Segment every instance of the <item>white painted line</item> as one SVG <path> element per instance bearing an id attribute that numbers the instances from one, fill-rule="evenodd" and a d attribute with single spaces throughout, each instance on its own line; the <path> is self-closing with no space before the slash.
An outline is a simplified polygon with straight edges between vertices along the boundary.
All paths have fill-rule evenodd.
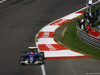
<path id="1" fill-rule="evenodd" d="M 0 3 L 3 3 L 5 1 L 0 1 Z"/>
<path id="2" fill-rule="evenodd" d="M 57 44 L 54 40 L 53 38 L 39 38 L 38 40 L 38 44 Z"/>
<path id="3" fill-rule="evenodd" d="M 0 2 L 1 3 L 2 3 L 7 0 L 3 0 L 1 1 Z"/>
<path id="4" fill-rule="evenodd" d="M 48 26 L 50 25 L 46 26 L 39 31 L 45 32 L 45 31 L 49 32 L 53 32 L 60 26 Z"/>
<path id="5" fill-rule="evenodd" d="M 43 65 L 45 64 L 41 65 L 42 73 L 42 75 L 46 75 L 45 66 Z"/>
<path id="6" fill-rule="evenodd" d="M 44 51 L 45 55 L 45 57 L 63 57 L 76 56 L 84 56 L 84 55 L 70 50 L 61 50 L 59 51 Z"/>

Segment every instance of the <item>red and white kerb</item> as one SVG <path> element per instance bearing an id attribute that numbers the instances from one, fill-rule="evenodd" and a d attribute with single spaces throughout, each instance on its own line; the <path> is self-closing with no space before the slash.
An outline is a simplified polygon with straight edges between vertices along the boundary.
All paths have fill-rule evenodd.
<path id="1" fill-rule="evenodd" d="M 53 38 L 53 34 L 58 27 L 67 22 L 81 15 L 83 15 L 84 12 L 82 11 L 78 11 L 80 12 L 75 12 L 59 19 L 49 24 L 42 28 L 38 34 L 38 41 L 36 43 L 39 48 L 39 50 L 44 52 L 45 54 L 45 58 L 48 59 L 55 59 L 70 58 L 83 58 L 90 57 L 79 53 L 72 50 L 70 50 L 67 48 L 66 48 L 63 46 L 56 43 Z"/>

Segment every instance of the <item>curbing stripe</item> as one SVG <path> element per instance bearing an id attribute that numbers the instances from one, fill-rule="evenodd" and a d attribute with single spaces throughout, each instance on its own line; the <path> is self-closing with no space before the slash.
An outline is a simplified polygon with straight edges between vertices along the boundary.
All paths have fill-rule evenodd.
<path id="1" fill-rule="evenodd" d="M 47 25 L 49 26 L 45 26 L 41 31 L 42 32 L 53 32 L 60 26 L 55 25 L 57 26 L 53 26 Z"/>
<path id="2" fill-rule="evenodd" d="M 53 51 L 66 50 L 70 50 L 66 48 L 61 45 L 57 44 L 43 44 L 41 45 L 42 44 L 38 45 L 40 49 L 40 51 Z"/>
<path id="3" fill-rule="evenodd" d="M 53 38 L 53 32 L 40 32 L 38 36 L 38 38 Z"/>
<path id="4" fill-rule="evenodd" d="M 53 38 L 39 38 L 38 40 L 38 44 L 56 44 L 56 43 Z"/>
<path id="5" fill-rule="evenodd" d="M 45 57 L 69 57 L 82 56 L 84 57 L 84 55 L 70 50 L 60 50 L 58 51 L 44 51 L 45 53 Z"/>

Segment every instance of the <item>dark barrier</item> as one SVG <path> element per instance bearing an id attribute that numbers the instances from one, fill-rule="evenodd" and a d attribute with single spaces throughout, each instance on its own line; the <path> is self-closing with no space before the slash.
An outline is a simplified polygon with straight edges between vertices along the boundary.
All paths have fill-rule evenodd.
<path id="1" fill-rule="evenodd" d="M 95 10 L 93 13 L 92 11 L 92 16 L 93 16 L 95 20 L 97 20 L 99 15 L 100 15 L 100 9 Z"/>
<path id="2" fill-rule="evenodd" d="M 80 29 L 78 24 L 76 25 L 77 27 L 77 32 L 80 38 L 86 43 L 96 48 L 100 49 L 100 39 L 89 34 L 84 31 L 83 31 Z"/>

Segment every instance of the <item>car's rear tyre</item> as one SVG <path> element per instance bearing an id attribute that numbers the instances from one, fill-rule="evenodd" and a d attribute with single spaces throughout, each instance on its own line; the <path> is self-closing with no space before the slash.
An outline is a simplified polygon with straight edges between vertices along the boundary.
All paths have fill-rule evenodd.
<path id="1" fill-rule="evenodd" d="M 44 60 L 43 62 L 43 57 L 40 56 L 39 58 L 40 64 L 43 64 Z"/>
<path id="2" fill-rule="evenodd" d="M 40 52 L 40 56 L 44 59 L 44 52 Z"/>

